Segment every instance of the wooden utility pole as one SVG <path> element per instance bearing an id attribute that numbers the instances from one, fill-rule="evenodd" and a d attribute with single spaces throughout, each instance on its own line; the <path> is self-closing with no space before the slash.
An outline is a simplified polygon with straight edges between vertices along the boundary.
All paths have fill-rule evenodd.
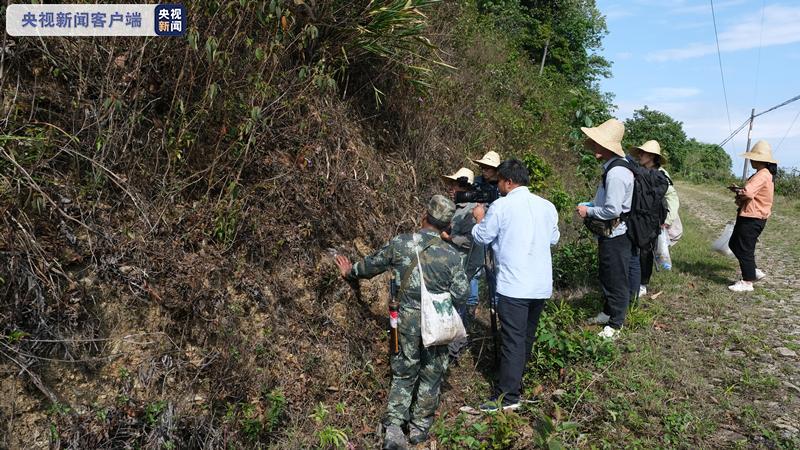
<path id="1" fill-rule="evenodd" d="M 751 136 L 753 126 L 754 116 L 755 109 L 753 108 L 751 112 L 747 141 L 746 152 L 750 152 Z M 742 182 L 746 181 L 748 169 L 747 170 L 748 164 L 748 159 L 745 159 L 744 162 L 742 177 Z"/>

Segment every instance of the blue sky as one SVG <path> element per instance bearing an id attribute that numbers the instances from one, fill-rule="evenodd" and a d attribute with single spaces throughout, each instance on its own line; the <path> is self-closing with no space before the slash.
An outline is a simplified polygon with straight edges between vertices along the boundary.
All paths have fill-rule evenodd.
<path id="1" fill-rule="evenodd" d="M 598 7 L 606 17 L 609 33 L 604 40 L 602 55 L 613 62 L 612 78 L 601 81 L 602 88 L 615 94 L 616 114 L 623 121 L 644 105 L 663 112 L 682 122 L 687 135 L 704 142 L 719 143 L 749 117 L 751 108 L 756 107 L 756 114 L 800 94 L 800 0 L 714 0 L 730 117 L 728 122 L 719 67 L 710 2 L 706 0 L 597 0 Z M 775 158 L 785 167 L 800 167 L 800 100 L 755 119 L 752 140 L 766 139 L 772 146 Z M 733 157 L 734 173 L 740 174 L 743 160 L 737 155 L 745 151 L 747 133 L 745 129 L 724 148 Z"/>

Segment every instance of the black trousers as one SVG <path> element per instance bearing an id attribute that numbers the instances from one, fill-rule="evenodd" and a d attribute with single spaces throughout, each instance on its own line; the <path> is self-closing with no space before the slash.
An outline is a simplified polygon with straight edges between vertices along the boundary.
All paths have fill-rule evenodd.
<path id="1" fill-rule="evenodd" d="M 608 325 L 615 329 L 622 329 L 630 300 L 629 271 L 630 263 L 633 253 L 632 241 L 624 234 L 613 238 L 599 238 L 599 277 L 605 301 L 603 312 L 611 317 Z"/>
<path id="2" fill-rule="evenodd" d="M 640 250 L 640 255 L 639 257 L 641 269 L 641 285 L 648 285 L 653 272 L 654 262 L 654 249 L 648 250 Z"/>
<path id="3" fill-rule="evenodd" d="M 755 271 L 756 267 L 755 256 L 755 249 L 757 241 L 766 224 L 766 219 L 760 219 L 737 216 L 736 222 L 729 243 L 729 247 L 739 261 L 743 281 L 755 281 L 756 277 Z"/>
<path id="4" fill-rule="evenodd" d="M 497 395 L 503 395 L 503 403 L 516 403 L 519 399 L 522 379 L 524 370 L 530 358 L 536 334 L 539 319 L 545 303 L 545 299 L 521 299 L 504 296 L 498 293 L 498 314 L 501 326 L 500 332 L 502 341 L 498 384 L 496 390 Z"/>

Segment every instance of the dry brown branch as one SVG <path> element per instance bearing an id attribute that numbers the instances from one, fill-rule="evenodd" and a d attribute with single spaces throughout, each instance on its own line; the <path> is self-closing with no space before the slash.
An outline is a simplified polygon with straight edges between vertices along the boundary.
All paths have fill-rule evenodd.
<path id="1" fill-rule="evenodd" d="M 47 200 L 53 207 L 57 211 L 65 218 L 89 230 L 90 228 L 87 224 L 73 217 L 65 212 L 43 191 L 39 185 L 22 166 L 18 164 L 14 157 L 9 153 L 4 148 L 0 147 L 0 152 L 5 158 L 7 160 L 12 163 L 18 171 L 22 173 L 27 180 L 27 185 L 31 188 L 35 190 L 41 195 L 43 199 Z"/>
<path id="2" fill-rule="evenodd" d="M 49 399 L 52 404 L 58 404 L 59 402 L 58 397 L 44 384 L 39 376 L 28 368 L 28 366 L 19 361 L 1 350 L 0 349 L 0 354 L 18 366 L 22 372 L 26 372 L 33 383 L 45 397 Z"/>

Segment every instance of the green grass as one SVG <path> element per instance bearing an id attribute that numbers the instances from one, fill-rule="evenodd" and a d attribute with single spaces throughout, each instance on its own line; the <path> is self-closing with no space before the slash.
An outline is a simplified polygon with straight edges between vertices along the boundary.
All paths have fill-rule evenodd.
<path id="1" fill-rule="evenodd" d="M 793 417 L 790 410 L 797 405 L 796 396 L 783 385 L 782 380 L 798 372 L 791 359 L 781 359 L 773 349 L 777 346 L 800 349 L 800 338 L 777 331 L 775 321 L 790 310 L 780 310 L 791 290 L 780 283 L 780 277 L 790 275 L 797 268 L 780 267 L 799 246 L 784 210 L 792 211 L 796 202 L 782 199 L 759 244 L 759 261 L 773 265 L 774 282 L 761 282 L 752 295 L 732 294 L 726 287 L 740 275 L 737 261 L 713 252 L 710 245 L 729 211 L 717 192 L 706 193 L 707 187 L 687 186 L 686 202 L 702 202 L 703 218 L 683 213 L 684 236 L 672 250 L 674 271 L 655 273 L 649 287 L 649 294 L 630 307 L 622 337 L 608 348 L 598 347 L 591 351 L 599 327 L 585 325 L 585 319 L 595 314 L 602 302 L 596 290 L 551 301 L 541 321 L 538 340 L 525 378 L 526 396 L 536 395 L 536 401 L 517 413 L 535 432 L 529 440 L 522 433 L 517 448 L 555 442 L 568 448 L 799 448 L 800 439 L 786 435 L 774 422 L 781 417 Z M 478 438 L 491 425 L 481 417 L 462 416 L 450 411 L 437 422 L 437 433 L 446 448 L 485 448 Z M 489 389 L 481 376 L 479 391 Z"/>
<path id="2" fill-rule="evenodd" d="M 690 448 L 726 445 L 734 446 L 736 442 L 716 441 L 716 434 L 722 425 L 738 428 L 740 434 L 776 443 L 783 442 L 767 425 L 772 418 L 765 409 L 753 404 L 753 400 L 775 399 L 780 382 L 775 376 L 761 372 L 748 358 L 771 350 L 757 327 L 726 317 L 734 300 L 725 286 L 737 275 L 738 266 L 735 261 L 712 252 L 709 245 L 717 230 L 686 213 L 683 217 L 685 234 L 672 253 L 675 271 L 655 273 L 649 289 L 651 294 L 661 292 L 657 299 L 643 298 L 629 313 L 623 338 L 616 345 L 623 350 L 618 360 L 599 382 L 594 383 L 583 397 L 574 417 L 586 439 L 566 443 L 585 448 L 589 442 L 598 447 L 657 447 Z M 582 368 L 570 390 L 581 390 L 580 384 L 587 384 L 588 373 Z M 733 349 L 746 352 L 744 358 L 726 357 L 720 353 Z M 727 375 L 731 366 L 737 371 Z"/>

